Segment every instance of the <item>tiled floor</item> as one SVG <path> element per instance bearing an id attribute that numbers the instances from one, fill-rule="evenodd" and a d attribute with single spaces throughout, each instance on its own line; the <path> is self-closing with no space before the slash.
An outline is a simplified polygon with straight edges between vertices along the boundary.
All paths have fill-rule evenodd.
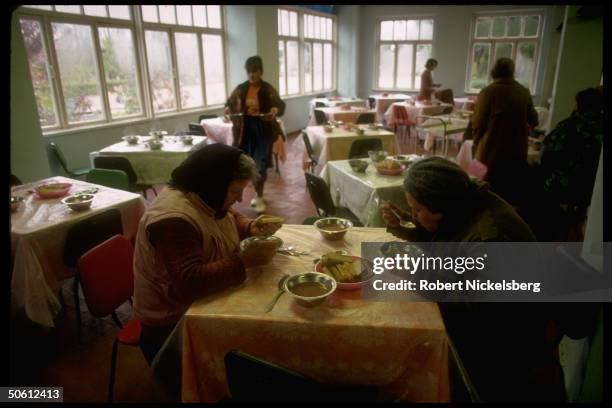
<path id="1" fill-rule="evenodd" d="M 22 386 L 64 386 L 64 402 L 106 402 L 112 343 L 118 330 L 110 318 L 98 319 L 90 316 L 81 293 L 81 307 L 83 324 L 84 342 L 80 346 L 77 341 L 71 281 L 66 281 L 64 288 L 65 308 L 56 319 L 56 329 L 45 331 L 22 318 L 16 317 L 11 320 L 11 385 Z M 271 169 L 264 194 L 268 207 L 267 213 L 284 217 L 289 224 L 300 224 L 306 217 L 315 215 L 315 209 L 307 192 L 301 163 L 303 143 L 296 133 L 289 137 L 287 145 L 287 162 L 280 166 L 280 178 Z M 145 359 L 138 348 L 120 346 L 118 356 L 115 401 L 134 402 L 175 402 L 180 400 L 180 396 L 174 395 L 164 390 L 163 386 L 153 377 Z M 236 205 L 244 214 L 253 217 L 257 214 L 248 206 L 255 193 L 251 186 L 245 192 L 243 202 Z M 124 324 L 131 317 L 131 306 L 126 302 L 117 313 Z M 407 146 L 402 146 L 402 153 L 411 153 Z M 456 154 L 456 147 L 451 147 L 450 154 Z"/>

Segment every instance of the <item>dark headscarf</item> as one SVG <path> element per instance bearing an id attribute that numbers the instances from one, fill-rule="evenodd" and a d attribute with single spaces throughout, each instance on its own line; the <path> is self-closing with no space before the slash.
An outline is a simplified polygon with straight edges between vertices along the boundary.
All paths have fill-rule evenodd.
<path id="1" fill-rule="evenodd" d="M 196 194 L 209 206 L 215 210 L 215 218 L 223 218 L 227 212 L 222 209 L 230 182 L 234 179 L 234 174 L 239 164 L 239 158 L 243 151 L 234 147 L 218 143 L 215 143 L 204 147 L 190 154 L 171 174 L 170 186 L 185 192 L 192 192 Z"/>

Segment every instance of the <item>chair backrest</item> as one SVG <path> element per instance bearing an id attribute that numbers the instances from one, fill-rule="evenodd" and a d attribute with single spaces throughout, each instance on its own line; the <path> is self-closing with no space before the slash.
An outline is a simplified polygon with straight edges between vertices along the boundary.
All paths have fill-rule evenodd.
<path id="1" fill-rule="evenodd" d="M 217 118 L 217 115 L 209 114 L 202 114 L 204 115 L 200 115 L 198 119 L 198 122 L 201 122 L 202 120 L 211 119 Z"/>
<path id="2" fill-rule="evenodd" d="M 106 211 L 92 216 L 78 222 L 69 229 L 66 236 L 64 247 L 64 264 L 69 267 L 73 267 L 77 265 L 77 261 L 84 253 L 113 236 L 123 234 L 123 228 L 121 214 L 118 209 L 110 209 Z"/>
<path id="3" fill-rule="evenodd" d="M 204 129 L 200 124 L 194 123 L 189 123 L 189 131 L 192 132 L 197 132 L 197 135 L 204 136 L 206 136 L 206 133 Z"/>
<path id="4" fill-rule="evenodd" d="M 67 163 L 66 159 L 58 145 L 54 142 L 49 142 L 48 144 L 49 150 L 59 163 L 64 171 L 68 174 L 70 174 L 70 171 L 68 170 Z"/>
<path id="5" fill-rule="evenodd" d="M 408 114 L 406 110 L 403 106 L 399 105 L 392 105 L 393 113 L 394 119 L 395 117 L 395 122 L 399 125 L 408 125 L 410 124 L 410 120 Z"/>
<path id="6" fill-rule="evenodd" d="M 435 97 L 439 100 L 445 103 L 454 104 L 454 98 L 452 89 L 448 88 L 447 89 L 443 89 L 435 92 Z"/>
<path id="7" fill-rule="evenodd" d="M 316 108 L 320 107 L 324 107 L 327 106 L 324 102 L 318 101 L 315 102 L 315 106 Z"/>
<path id="8" fill-rule="evenodd" d="M 368 138 L 364 139 L 359 139 L 352 142 L 349 154 L 349 159 L 360 158 L 369 158 L 368 151 L 371 150 L 383 150 L 383 146 L 382 142 L 380 138 Z"/>
<path id="9" fill-rule="evenodd" d="M 315 95 L 315 98 L 326 98 L 326 95 L 324 94 L 319 94 Z"/>
<path id="10" fill-rule="evenodd" d="M 370 109 L 374 109 L 376 104 L 376 99 L 373 97 L 368 97 L 368 102 Z"/>
<path id="11" fill-rule="evenodd" d="M 372 112 L 367 112 L 369 113 L 364 113 L 360 114 L 356 122 L 356 124 L 367 124 L 374 123 L 375 119 L 375 114 Z"/>
<path id="12" fill-rule="evenodd" d="M 102 169 L 94 168 L 87 173 L 86 181 L 91 183 L 98 184 L 112 188 L 130 191 L 130 184 L 128 175 L 124 171 L 120 170 L 108 169 Z"/>
<path id="13" fill-rule="evenodd" d="M 315 108 L 314 112 L 317 125 L 323 125 L 327 123 L 328 121 L 327 117 L 323 111 L 316 109 Z"/>
<path id="14" fill-rule="evenodd" d="M 89 311 L 95 316 L 102 317 L 109 315 L 132 296 L 134 289 L 134 282 L 132 265 L 134 252 L 131 244 L 128 239 L 121 235 L 116 235 L 89 250 L 79 258 L 78 265 L 81 283 Z"/>
<path id="15" fill-rule="evenodd" d="M 309 400 L 318 399 L 316 395 L 320 393 L 321 389 L 317 382 L 289 369 L 271 363 L 240 351 L 230 351 L 225 356 L 224 360 L 225 364 L 227 381 L 232 399 L 236 402 L 240 401 L 251 402 L 255 401 L 280 402 L 295 401 L 305 399 Z"/>
<path id="16" fill-rule="evenodd" d="M 306 132 L 302 130 L 301 132 L 306 151 L 310 159 L 313 160 L 314 152 L 313 148 Z"/>
<path id="17" fill-rule="evenodd" d="M 309 172 L 305 172 L 305 178 L 309 194 L 316 208 L 319 215 L 329 215 L 335 213 L 335 206 L 333 202 L 329 188 L 325 180 Z"/>
<path id="18" fill-rule="evenodd" d="M 94 167 L 102 169 L 119 170 L 124 171 L 127 175 L 131 186 L 135 185 L 137 181 L 137 177 L 135 172 L 130 162 L 126 157 L 116 156 L 96 156 L 94 159 Z"/>

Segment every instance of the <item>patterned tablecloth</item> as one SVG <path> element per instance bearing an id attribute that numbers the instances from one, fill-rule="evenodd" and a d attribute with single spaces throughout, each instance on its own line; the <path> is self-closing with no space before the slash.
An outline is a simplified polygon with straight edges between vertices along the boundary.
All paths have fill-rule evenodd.
<path id="1" fill-rule="evenodd" d="M 370 98 L 374 98 L 375 102 L 375 106 L 374 107 L 376 111 L 376 116 L 377 122 L 382 122 L 387 111 L 390 105 L 395 102 L 410 101 L 414 100 L 412 96 L 405 94 L 389 94 L 385 96 L 381 94 L 377 94 L 375 95 L 370 95 Z"/>
<path id="2" fill-rule="evenodd" d="M 269 266 L 248 269 L 246 283 L 221 293 L 194 302 L 167 343 L 178 337 L 182 356 L 182 401 L 187 402 L 214 402 L 230 395 L 224 364 L 224 355 L 231 350 L 239 350 L 287 368 L 324 383 L 375 385 L 402 401 L 427 402 L 449 402 L 448 347 L 446 331 L 437 304 L 429 302 L 398 302 L 366 301 L 360 298 L 361 291 L 336 291 L 321 305 L 311 308 L 300 306 L 291 296 L 284 294 L 270 313 L 264 313 L 264 307 L 277 293 L 277 283 L 284 273 L 295 274 L 313 269 L 313 258 L 331 250 L 344 249 L 359 255 L 361 241 L 381 242 L 395 240 L 382 229 L 355 228 L 348 232 L 345 240 L 337 242 L 324 241 L 312 226 L 286 225 L 276 234 L 287 244 L 311 251 L 311 256 L 294 257 L 278 254 Z"/>
<path id="3" fill-rule="evenodd" d="M 376 111 L 368 109 L 362 106 L 351 106 L 351 110 L 344 110 L 336 105 L 335 107 L 331 107 L 317 108 L 316 109 L 324 112 L 326 116 L 328 121 L 341 121 L 345 123 L 356 123 L 360 115 L 364 113 L 376 113 Z M 313 114 L 308 125 L 313 126 L 317 125 L 316 120 Z"/>
<path id="4" fill-rule="evenodd" d="M 398 176 L 387 176 L 379 174 L 375 167 L 370 164 L 364 173 L 354 172 L 346 160 L 328 162 L 321 175 L 329 185 L 335 205 L 349 208 L 357 217 L 364 226 L 371 227 L 387 227 L 378 208 L 383 200 L 390 200 L 404 210 L 409 211 L 404 194 L 403 184 L 405 172 Z"/>
<path id="5" fill-rule="evenodd" d="M 139 220 L 146 209 L 141 195 L 63 177 L 54 177 L 33 183 L 14 187 L 11 191 L 11 195 L 25 197 L 24 201 L 17 212 L 11 214 L 11 249 L 14 262 L 11 283 L 12 307 L 13 311 L 24 310 L 28 318 L 41 325 L 48 327 L 54 327 L 53 319 L 61 309 L 56 295 L 59 290 L 61 281 L 74 276 L 74 271 L 65 266 L 63 260 L 64 243 L 68 229 L 78 221 L 112 208 L 120 209 L 122 218 L 124 235 L 129 238 L 135 237 Z M 61 202 L 62 198 L 52 199 L 39 199 L 35 193 L 29 193 L 35 186 L 54 182 L 71 183 L 70 195 L 95 186 L 99 189 L 90 209 L 82 212 L 74 212 Z"/>
<path id="6" fill-rule="evenodd" d="M 180 141 L 178 136 L 164 136 L 163 145 L 160 150 L 151 150 L 145 143 L 152 138 L 148 136 L 141 136 L 138 144 L 130 145 L 123 141 L 106 147 L 97 152 L 90 152 L 90 160 L 93 168 L 94 157 L 98 155 L 121 156 L 126 157 L 130 162 L 136 174 L 138 184 L 151 184 L 151 185 L 167 183 L 170 178 L 172 171 L 184 161 L 190 152 L 210 142 L 207 137 L 197 136 L 193 136 L 193 144 L 187 145 Z"/>
<path id="7" fill-rule="evenodd" d="M 398 154 L 400 151 L 397 139 L 394 133 L 384 129 L 373 130 L 368 128 L 366 125 L 361 126 L 365 131 L 364 135 L 358 135 L 353 131 L 348 131 L 341 128 L 336 128 L 330 133 L 326 133 L 323 126 L 307 126 L 306 133 L 314 150 L 314 156 L 318 158 L 319 167 L 321 170 L 327 161 L 348 159 L 351 145 L 355 140 L 367 138 L 381 138 L 383 145 L 383 149 L 390 154 Z"/>

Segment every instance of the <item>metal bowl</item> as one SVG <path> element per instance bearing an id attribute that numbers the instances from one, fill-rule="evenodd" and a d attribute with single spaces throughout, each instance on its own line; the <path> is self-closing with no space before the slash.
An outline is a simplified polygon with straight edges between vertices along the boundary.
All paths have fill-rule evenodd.
<path id="1" fill-rule="evenodd" d="M 374 164 L 375 163 L 379 162 L 385 159 L 388 155 L 389 154 L 385 151 L 381 150 L 370 150 L 369 152 L 368 150 L 368 155 Z"/>
<path id="2" fill-rule="evenodd" d="M 355 127 L 355 131 L 357 135 L 361 135 L 360 136 L 365 134 L 365 130 L 362 128 L 357 127 L 356 129 Z"/>
<path id="3" fill-rule="evenodd" d="M 321 234 L 323 238 L 332 241 L 334 241 L 342 239 L 350 228 L 353 227 L 353 223 L 346 219 L 338 218 L 334 217 L 318 219 L 314 224 L 314 225 Z"/>
<path id="4" fill-rule="evenodd" d="M 14 196 L 10 196 L 10 212 L 16 212 L 20 206 L 24 199 L 23 197 Z"/>
<path id="5" fill-rule="evenodd" d="M 153 140 L 149 142 L 148 141 L 147 146 L 152 150 L 160 150 L 162 147 L 163 145 L 164 144 L 158 141 Z"/>
<path id="6" fill-rule="evenodd" d="M 186 145 L 192 145 L 193 143 L 193 137 L 189 136 L 183 136 L 182 138 L 182 142 Z"/>
<path id="7" fill-rule="evenodd" d="M 126 143 L 130 145 L 134 145 L 138 143 L 139 139 L 138 136 L 134 135 L 127 135 L 129 136 L 124 136 L 123 139 Z"/>
<path id="8" fill-rule="evenodd" d="M 324 126 L 324 128 L 325 132 L 329 133 L 333 132 L 334 128 L 334 126 L 328 125 Z"/>
<path id="9" fill-rule="evenodd" d="M 270 247 L 274 247 L 274 251 L 278 250 L 282 246 L 283 242 L 279 237 L 273 235 L 271 236 L 255 236 L 249 237 L 245 239 L 240 242 L 240 250 L 244 251 L 252 245 L 270 245 Z"/>
<path id="10" fill-rule="evenodd" d="M 78 194 L 63 198 L 62 203 L 68 206 L 74 211 L 83 211 L 91 207 L 91 205 L 95 196 L 92 194 Z"/>
<path id="11" fill-rule="evenodd" d="M 350 164 L 352 170 L 356 172 L 364 173 L 369 165 L 369 163 L 365 160 L 355 159 L 351 159 L 353 160 L 349 160 L 349 166 Z"/>
<path id="12" fill-rule="evenodd" d="M 284 290 L 298 301 L 302 305 L 308 307 L 312 307 L 323 303 L 327 297 L 335 291 L 337 287 L 337 283 L 334 278 L 325 274 L 316 272 L 307 272 L 292 276 L 285 280 L 284 285 Z M 307 295 L 306 289 L 311 292 L 319 290 L 319 285 L 322 286 L 320 294 Z"/>

